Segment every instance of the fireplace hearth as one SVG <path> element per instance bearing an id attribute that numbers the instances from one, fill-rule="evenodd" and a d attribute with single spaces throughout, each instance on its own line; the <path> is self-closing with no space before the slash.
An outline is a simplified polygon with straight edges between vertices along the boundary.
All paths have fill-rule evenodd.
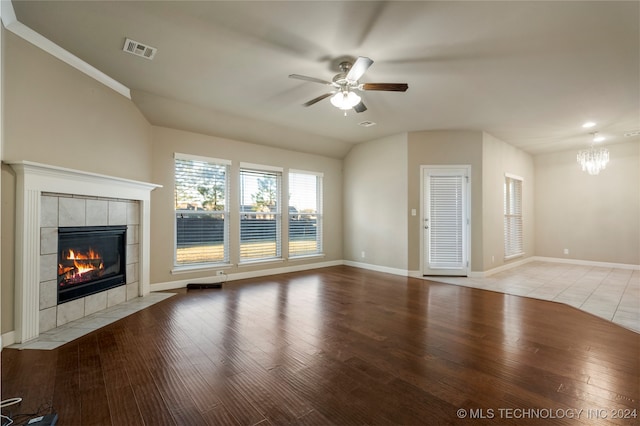
<path id="1" fill-rule="evenodd" d="M 60 304 L 126 284 L 126 234 L 127 226 L 84 226 L 80 227 L 58 227 L 58 269 L 57 288 L 58 304 Z"/>

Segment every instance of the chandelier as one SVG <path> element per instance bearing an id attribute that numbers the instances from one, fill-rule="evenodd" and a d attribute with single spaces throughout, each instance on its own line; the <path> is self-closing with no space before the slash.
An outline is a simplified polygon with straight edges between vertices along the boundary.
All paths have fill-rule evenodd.
<path id="1" fill-rule="evenodd" d="M 577 162 L 581 165 L 582 171 L 586 171 L 590 175 L 598 175 L 600 171 L 605 169 L 607 164 L 609 161 L 609 151 L 605 148 L 596 148 L 594 143 L 604 140 L 604 138 L 597 136 L 597 132 L 592 134 L 593 136 L 591 146 L 587 149 L 579 151 L 577 155 Z"/>

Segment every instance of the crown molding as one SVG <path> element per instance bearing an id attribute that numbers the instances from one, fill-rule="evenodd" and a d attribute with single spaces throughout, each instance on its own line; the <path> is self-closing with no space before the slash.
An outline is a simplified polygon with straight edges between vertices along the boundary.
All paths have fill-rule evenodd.
<path id="1" fill-rule="evenodd" d="M 0 15 L 5 28 L 23 39 L 90 77 L 101 83 L 129 99 L 131 99 L 130 89 L 91 65 L 61 47 L 17 20 L 11 1 L 7 0 L 1 0 Z"/>

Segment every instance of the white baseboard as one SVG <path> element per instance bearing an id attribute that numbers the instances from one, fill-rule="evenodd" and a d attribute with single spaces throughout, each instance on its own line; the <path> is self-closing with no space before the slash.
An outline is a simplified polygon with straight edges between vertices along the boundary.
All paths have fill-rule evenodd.
<path id="1" fill-rule="evenodd" d="M 5 333 L 0 336 L 0 348 L 3 348 L 11 345 L 15 343 L 15 334 L 14 330 L 9 332 Z"/>
<path id="2" fill-rule="evenodd" d="M 344 260 L 343 263 L 344 265 L 349 266 L 381 272 L 396 275 L 405 276 L 409 276 L 409 271 L 401 269 L 382 266 L 377 265 L 358 262 Z"/>
<path id="3" fill-rule="evenodd" d="M 180 288 L 184 288 L 190 283 L 213 283 L 260 277 L 285 273 L 316 269 L 326 267 L 343 265 L 396 275 L 417 278 L 423 278 L 421 271 L 408 270 L 346 260 L 334 261 L 293 266 L 229 274 L 225 276 L 212 276 L 161 283 L 151 284 L 151 291 L 155 292 Z M 485 278 L 500 272 L 521 266 L 534 261 L 561 263 L 600 267 L 640 270 L 640 265 L 600 262 L 571 259 L 533 256 L 512 262 L 484 271 L 469 271 L 468 278 Z"/>
<path id="4" fill-rule="evenodd" d="M 229 274 L 222 276 L 212 276 L 200 278 L 172 281 L 162 283 L 154 284 L 150 284 L 150 292 L 157 292 L 169 290 L 173 289 L 184 288 L 190 283 L 196 283 L 200 284 L 209 283 L 219 283 L 231 279 Z"/>
<path id="5" fill-rule="evenodd" d="M 195 283 L 199 284 L 206 283 L 215 283 L 232 281 L 287 273 L 343 265 L 342 259 L 337 261 L 331 261 L 291 266 L 286 267 L 243 272 L 228 274 L 221 276 L 214 275 L 205 277 L 160 283 L 150 285 L 150 291 L 155 292 L 181 288 L 185 288 L 190 283 Z"/>
<path id="6" fill-rule="evenodd" d="M 538 261 L 558 263 L 562 263 L 579 265 L 599 267 L 610 268 L 624 269 L 631 270 L 640 270 L 640 265 L 619 263 L 603 262 L 574 259 L 556 258 L 549 257 L 533 256 L 532 260 Z"/>
<path id="7" fill-rule="evenodd" d="M 412 270 L 408 271 L 408 277 L 423 279 L 424 277 L 421 272 L 422 271 L 416 270 Z"/>
<path id="8" fill-rule="evenodd" d="M 469 278 L 483 278 L 488 277 L 494 274 L 508 270 L 513 268 L 518 267 L 535 260 L 535 257 L 528 257 L 520 260 L 511 262 L 485 271 L 470 271 L 468 275 Z"/>
<path id="9" fill-rule="evenodd" d="M 635 270 L 640 270 L 640 265 L 639 265 L 605 262 L 591 261 L 575 259 L 558 258 L 537 256 L 533 256 L 518 261 L 509 263 L 489 270 L 477 272 L 469 272 L 469 278 L 484 278 L 495 274 L 501 272 L 535 261 L 557 263 L 578 265 L 587 266 L 622 269 Z"/>

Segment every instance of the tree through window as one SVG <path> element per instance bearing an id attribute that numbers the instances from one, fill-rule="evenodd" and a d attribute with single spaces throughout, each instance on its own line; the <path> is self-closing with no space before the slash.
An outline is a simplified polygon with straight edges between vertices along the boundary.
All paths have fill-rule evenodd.
<path id="1" fill-rule="evenodd" d="M 254 261 L 281 258 L 281 213 L 280 201 L 282 170 L 269 168 L 263 170 L 258 166 L 245 167 L 241 165 L 240 174 L 240 262 Z"/>
<path id="2" fill-rule="evenodd" d="M 322 226 L 323 222 L 322 209 L 322 174 L 317 173 L 289 170 L 289 176 L 289 257 L 295 257 L 322 254 Z"/>
<path id="3" fill-rule="evenodd" d="M 175 153 L 175 209 L 176 231 L 175 257 L 174 262 L 176 266 L 184 266 L 198 264 L 229 263 L 228 220 L 228 178 L 230 162 L 225 160 L 220 160 Z"/>

